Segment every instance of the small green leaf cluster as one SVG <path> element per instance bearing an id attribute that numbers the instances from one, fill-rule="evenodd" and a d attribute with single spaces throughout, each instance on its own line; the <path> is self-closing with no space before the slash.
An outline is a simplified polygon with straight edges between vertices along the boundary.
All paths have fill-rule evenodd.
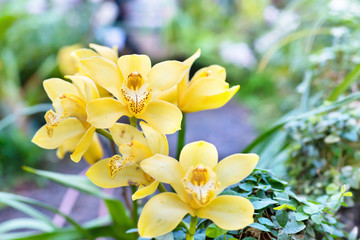
<path id="1" fill-rule="evenodd" d="M 337 187 L 347 183 L 352 190 L 360 190 L 360 168 L 358 167 L 360 163 L 360 145 L 359 141 L 360 127 L 358 123 L 360 116 L 360 112 L 356 108 L 344 107 L 338 110 L 321 115 L 316 115 L 309 118 L 291 122 L 286 125 L 285 128 L 289 141 L 289 145 L 287 148 L 289 152 L 289 157 L 287 163 L 287 167 L 290 179 L 290 184 L 294 186 L 296 192 L 320 196 L 326 193 L 332 193 L 333 186 Z"/>

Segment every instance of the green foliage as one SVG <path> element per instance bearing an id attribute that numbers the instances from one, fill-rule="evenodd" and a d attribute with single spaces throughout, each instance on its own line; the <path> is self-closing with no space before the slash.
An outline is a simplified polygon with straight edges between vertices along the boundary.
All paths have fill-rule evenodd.
<path id="1" fill-rule="evenodd" d="M 317 115 L 301 120 L 290 122 L 284 127 L 289 138 L 290 144 L 288 148 L 289 154 L 289 160 L 286 162 L 291 183 L 297 192 L 318 196 L 326 193 L 332 193 L 335 186 L 339 186 L 344 184 L 348 184 L 352 190 L 360 190 L 360 154 L 359 150 L 360 145 L 359 140 L 360 128 L 358 124 L 360 117 L 360 110 L 356 107 L 343 107 L 337 111 L 333 111 L 329 113 L 321 115 Z"/>

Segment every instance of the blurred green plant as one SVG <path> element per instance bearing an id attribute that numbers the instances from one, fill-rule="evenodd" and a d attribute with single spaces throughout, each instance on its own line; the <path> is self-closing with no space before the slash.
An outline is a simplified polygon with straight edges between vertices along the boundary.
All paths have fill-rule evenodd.
<path id="1" fill-rule="evenodd" d="M 322 115 L 316 115 L 306 119 L 291 122 L 284 126 L 289 139 L 289 146 L 287 147 L 289 152 L 289 159 L 286 161 L 290 182 L 295 188 L 297 192 L 319 196 L 331 190 L 331 186 L 336 185 L 349 184 L 352 190 L 360 190 L 360 144 L 359 140 L 360 128 L 359 122 L 360 118 L 360 113 L 358 107 L 345 107 L 338 110 Z"/>
<path id="2" fill-rule="evenodd" d="M 50 76 L 61 76 L 57 66 L 56 55 L 59 48 L 65 45 L 86 41 L 91 29 L 89 20 L 95 9 L 94 5 L 85 1 L 77 4 L 68 9 L 62 9 L 54 3 L 46 2 L 43 10 L 38 2 L 27 0 L 18 0 L 14 1 L 4 1 L 0 3 L 0 150 L 0 171 L 1 175 L 0 188 L 9 187 L 20 174 L 22 165 L 36 166 L 40 163 L 43 151 L 31 144 L 30 140 L 40 120 L 29 116 L 41 111 L 41 105 L 37 105 L 47 99 L 42 87 L 42 81 Z M 37 111 L 32 110 L 37 107 Z"/>

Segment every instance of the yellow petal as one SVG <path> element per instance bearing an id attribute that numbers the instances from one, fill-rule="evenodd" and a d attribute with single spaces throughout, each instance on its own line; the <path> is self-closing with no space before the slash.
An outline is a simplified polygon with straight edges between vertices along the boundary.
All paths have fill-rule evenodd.
<path id="1" fill-rule="evenodd" d="M 111 93 L 118 99 L 121 99 L 120 89 L 122 85 L 123 80 L 122 76 L 117 67 L 115 63 L 103 57 L 97 56 L 91 58 L 81 59 L 80 61 L 86 71 L 89 75 L 91 79 Z"/>
<path id="2" fill-rule="evenodd" d="M 189 67 L 186 72 L 184 77 L 183 78 L 178 84 L 177 88 L 177 92 L 178 98 L 182 98 L 185 93 L 185 92 L 187 88 L 188 82 L 189 84 L 189 79 L 190 69 L 195 60 L 200 57 L 201 51 L 199 48 L 193 55 L 184 61 L 184 63 L 188 65 Z"/>
<path id="3" fill-rule="evenodd" d="M 92 126 L 86 131 L 86 132 L 78 143 L 74 151 L 70 156 L 71 160 L 72 160 L 75 162 L 79 162 L 84 153 L 85 153 L 91 144 L 93 140 L 93 136 L 95 132 L 96 128 Z"/>
<path id="4" fill-rule="evenodd" d="M 94 49 L 102 56 L 114 62 L 115 63 L 117 62 L 118 58 L 117 52 L 116 52 L 111 48 L 108 47 L 95 44 L 89 44 L 90 47 Z"/>
<path id="5" fill-rule="evenodd" d="M 181 201 L 175 193 L 162 193 L 157 195 L 150 199 L 144 207 L 138 222 L 138 230 L 141 237 L 150 238 L 162 235 L 167 233 L 173 230 L 180 222 L 187 213 L 191 213 L 191 209 L 183 202 Z"/>
<path id="6" fill-rule="evenodd" d="M 136 162 L 140 162 L 145 159 L 153 155 L 148 147 L 139 141 L 134 140 L 129 143 L 125 143 L 121 145 L 120 144 L 119 150 L 122 155 L 126 157 L 132 155 L 135 157 L 134 161 Z"/>
<path id="7" fill-rule="evenodd" d="M 175 132 L 180 129 L 181 122 L 182 118 L 182 114 L 179 108 L 172 104 L 162 101 L 158 100 L 154 100 L 148 104 L 145 111 L 143 113 L 136 115 L 136 117 L 145 121 L 153 128 L 161 133 L 167 134 L 171 134 Z"/>
<path id="8" fill-rule="evenodd" d="M 95 83 L 89 78 L 84 76 L 78 75 L 74 75 L 72 76 L 68 75 L 64 77 L 70 79 L 71 79 L 73 83 L 86 101 L 86 102 L 90 102 L 92 100 L 99 98 L 99 93 Z"/>
<path id="9" fill-rule="evenodd" d="M 177 61 L 164 61 L 153 66 L 150 71 L 148 75 L 148 79 L 150 87 L 155 91 L 163 91 L 168 89 L 176 85 L 184 76 L 189 66 L 181 62 Z"/>
<path id="10" fill-rule="evenodd" d="M 156 190 L 159 184 L 159 182 L 158 181 L 154 181 L 148 185 L 142 186 L 144 185 L 140 185 L 138 189 L 132 196 L 132 200 L 134 201 L 138 199 L 141 199 L 154 193 Z"/>
<path id="11" fill-rule="evenodd" d="M 191 81 L 195 81 L 203 77 L 213 77 L 218 78 L 224 81 L 225 81 L 226 75 L 226 69 L 218 65 L 211 65 L 211 66 L 203 68 L 197 71 L 192 78 Z"/>
<path id="12" fill-rule="evenodd" d="M 79 142 L 83 135 L 83 132 L 81 132 L 81 133 L 64 141 L 57 149 L 56 154 L 59 159 L 63 159 L 65 155 L 67 152 L 71 152 L 75 149 L 78 142 Z"/>
<path id="13" fill-rule="evenodd" d="M 86 109 L 88 116 L 88 121 L 97 128 L 111 128 L 122 115 L 128 115 L 128 110 L 127 106 L 112 98 L 101 98 L 92 101 L 87 105 Z"/>
<path id="14" fill-rule="evenodd" d="M 185 172 L 178 161 L 171 157 L 159 154 L 153 156 L 142 161 L 140 165 L 144 172 L 145 172 L 158 181 L 170 184 L 179 195 L 179 196 L 183 201 L 187 201 L 187 193 L 185 190 L 184 185 L 181 180 L 185 176 Z"/>
<path id="15" fill-rule="evenodd" d="M 156 99 L 159 100 L 165 101 L 171 103 L 175 105 L 177 105 L 177 94 L 178 88 L 177 90 L 177 85 L 169 89 L 161 92 L 156 96 Z"/>
<path id="16" fill-rule="evenodd" d="M 54 99 L 60 96 L 65 93 L 73 94 L 75 95 L 79 95 L 79 93 L 76 87 L 72 84 L 64 80 L 57 78 L 53 78 L 51 79 L 45 80 L 43 83 L 44 88 L 51 101 L 54 101 Z"/>
<path id="17" fill-rule="evenodd" d="M 129 75 L 133 72 L 137 72 L 141 74 L 143 76 L 141 77 L 146 77 L 149 72 L 151 68 L 151 61 L 149 57 L 145 55 L 138 55 L 134 54 L 132 55 L 127 55 L 121 56 L 118 60 L 118 66 L 122 74 L 124 79 L 127 79 Z"/>
<path id="18" fill-rule="evenodd" d="M 82 49 L 78 49 L 71 52 L 71 56 L 77 60 L 78 61 L 80 61 L 80 59 L 94 57 L 94 56 L 98 56 L 98 54 L 92 50 L 90 49 L 84 48 L 80 48 Z"/>
<path id="19" fill-rule="evenodd" d="M 239 182 L 248 176 L 253 170 L 257 164 L 259 159 L 258 155 L 254 154 L 234 154 L 225 158 L 216 166 L 214 170 L 217 175 L 217 179 L 221 184 L 219 191 L 220 192 L 227 187 L 231 185 Z"/>
<path id="20" fill-rule="evenodd" d="M 217 165 L 218 159 L 218 153 L 216 148 L 213 144 L 203 141 L 198 141 L 185 145 L 180 154 L 180 158 L 179 161 L 181 165 L 185 171 L 186 173 L 191 167 L 195 167 L 199 164 L 210 167 L 212 169 Z"/>
<path id="21" fill-rule="evenodd" d="M 218 108 L 222 106 L 228 102 L 238 90 L 241 86 L 235 86 L 229 89 L 228 88 L 228 84 L 222 80 L 218 78 L 208 77 L 204 77 L 206 78 L 201 78 L 192 84 L 190 84 L 187 90 L 183 96 L 183 98 L 179 99 L 178 105 L 180 109 L 184 112 L 193 112 L 205 110 Z"/>
<path id="22" fill-rule="evenodd" d="M 140 184 L 144 185 L 148 184 L 144 176 L 143 172 L 138 166 L 134 164 L 135 165 L 126 166 L 115 175 L 114 179 L 110 178 L 109 171 L 107 167 L 107 163 L 109 162 L 109 158 L 98 161 L 89 168 L 86 174 L 91 181 L 96 185 L 103 188 L 114 188 L 123 186 L 127 186 L 136 184 Z"/>
<path id="23" fill-rule="evenodd" d="M 69 46 L 65 46 L 61 48 L 58 52 L 57 56 L 57 60 L 60 71 L 65 75 L 66 74 L 75 74 L 77 71 L 76 60 L 71 56 L 71 52 L 82 47 L 80 44 L 76 44 Z"/>
<path id="24" fill-rule="evenodd" d="M 253 223 L 254 208 L 250 201 L 242 197 L 238 196 L 218 196 L 211 202 L 203 208 L 199 209 L 197 213 L 198 217 L 212 220 L 215 224 L 224 229 L 229 230 L 236 230 L 241 229 Z"/>
<path id="25" fill-rule="evenodd" d="M 32 142 L 43 148 L 48 149 L 54 149 L 58 147 L 63 144 L 66 140 L 81 134 L 85 133 L 86 129 L 83 126 L 80 121 L 75 118 L 68 118 L 59 122 L 57 127 L 54 127 L 52 136 L 50 137 L 46 126 L 41 127 L 36 133 L 32 140 Z"/>
<path id="26" fill-rule="evenodd" d="M 159 153 L 164 155 L 168 155 L 169 153 L 169 148 L 167 139 L 165 135 L 158 132 L 152 128 L 146 123 L 141 121 L 140 124 L 142 131 L 143 131 L 149 146 L 153 154 Z"/>
<path id="27" fill-rule="evenodd" d="M 87 151 L 85 152 L 83 156 L 84 158 L 90 165 L 93 164 L 98 161 L 103 157 L 103 149 L 99 140 L 99 138 L 97 134 L 94 134 L 93 136 L 93 140 Z"/>
<path id="28" fill-rule="evenodd" d="M 117 122 L 114 126 L 109 129 L 115 143 L 119 146 L 124 143 L 128 143 L 132 141 L 132 140 L 136 140 L 142 142 L 143 144 L 147 144 L 147 142 L 142 133 L 136 128 L 128 124 L 118 123 Z"/>

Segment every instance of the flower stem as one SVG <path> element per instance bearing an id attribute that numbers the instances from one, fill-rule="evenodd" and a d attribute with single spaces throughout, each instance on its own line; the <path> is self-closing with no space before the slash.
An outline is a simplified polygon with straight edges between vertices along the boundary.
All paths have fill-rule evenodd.
<path id="1" fill-rule="evenodd" d="M 188 234 L 186 236 L 186 240 L 194 240 L 194 236 L 196 231 L 197 219 L 197 218 L 198 217 L 194 216 L 195 217 L 191 216 L 190 227 L 188 231 Z"/>
<path id="2" fill-rule="evenodd" d="M 107 131 L 103 129 L 96 129 L 96 132 L 102 135 L 108 139 L 112 141 L 113 141 L 112 135 Z"/>
<path id="3" fill-rule="evenodd" d="M 137 225 L 138 217 L 138 204 L 137 200 L 134 200 L 133 202 L 132 213 L 133 221 L 135 225 Z M 136 186 L 132 185 L 131 187 L 132 193 L 133 194 L 135 193 L 137 189 Z"/>
<path id="4" fill-rule="evenodd" d="M 129 117 L 130 125 L 136 128 L 137 128 L 137 118 L 135 117 Z"/>
<path id="5" fill-rule="evenodd" d="M 161 192 L 167 192 L 166 188 L 165 187 L 162 183 L 159 183 L 158 188 L 159 192 L 163 193 Z"/>
<path id="6" fill-rule="evenodd" d="M 184 147 L 185 141 L 186 122 L 186 113 L 183 113 L 183 116 L 181 124 L 181 128 L 178 133 L 177 149 L 177 153 L 176 157 L 178 157 L 175 159 L 179 159 L 180 155 L 180 153 L 183 147 Z"/>

